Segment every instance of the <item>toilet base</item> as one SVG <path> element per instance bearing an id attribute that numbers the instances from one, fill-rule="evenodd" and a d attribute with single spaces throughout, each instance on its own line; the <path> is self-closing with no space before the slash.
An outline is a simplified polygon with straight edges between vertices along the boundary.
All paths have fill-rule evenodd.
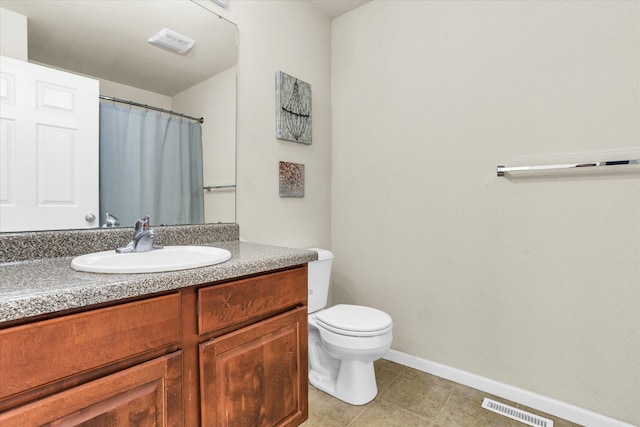
<path id="1" fill-rule="evenodd" d="M 341 360 L 339 371 L 336 378 L 318 372 L 311 369 L 309 371 L 309 381 L 313 386 L 347 403 L 354 405 L 363 405 L 368 403 L 376 397 L 378 391 L 375 376 L 375 372 L 373 362 L 364 362 L 357 360 L 347 360 Z"/>

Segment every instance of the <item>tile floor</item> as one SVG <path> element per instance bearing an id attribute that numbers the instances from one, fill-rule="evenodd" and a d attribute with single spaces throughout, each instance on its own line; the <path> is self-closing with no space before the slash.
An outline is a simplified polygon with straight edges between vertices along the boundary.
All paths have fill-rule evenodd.
<path id="1" fill-rule="evenodd" d="M 486 397 L 525 410 L 554 421 L 554 427 L 581 427 L 575 424 L 497 397 L 381 358 L 375 365 L 378 388 L 378 395 L 372 402 L 362 406 L 351 406 L 309 385 L 309 418 L 301 427 L 354 427 L 358 426 L 375 427 L 409 427 L 413 426 L 426 427 L 519 427 L 528 425 L 481 408 L 482 400 Z"/>

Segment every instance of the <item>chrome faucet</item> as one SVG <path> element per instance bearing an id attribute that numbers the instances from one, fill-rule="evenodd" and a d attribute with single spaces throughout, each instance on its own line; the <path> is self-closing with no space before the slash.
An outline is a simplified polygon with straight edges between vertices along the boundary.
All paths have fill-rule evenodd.
<path id="1" fill-rule="evenodd" d="M 154 243 L 156 236 L 155 230 L 149 229 L 149 220 L 150 216 L 147 215 L 137 220 L 134 226 L 134 233 L 133 237 L 126 246 L 116 249 L 116 252 L 121 253 L 141 252 L 145 252 L 157 249 L 162 249 L 163 246 Z"/>
<path id="2" fill-rule="evenodd" d="M 105 222 L 102 226 L 102 228 L 112 228 L 117 227 L 120 225 L 119 220 L 118 218 L 111 214 L 107 212 L 105 216 Z"/>

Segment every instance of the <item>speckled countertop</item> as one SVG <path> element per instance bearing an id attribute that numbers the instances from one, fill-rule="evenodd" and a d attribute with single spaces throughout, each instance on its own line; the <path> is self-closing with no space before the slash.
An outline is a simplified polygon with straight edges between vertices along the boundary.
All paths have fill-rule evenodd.
<path id="1" fill-rule="evenodd" d="M 214 266 L 172 272 L 136 274 L 106 274 L 78 272 L 70 268 L 71 261 L 76 254 L 65 256 L 0 263 L 0 322 L 12 321 L 39 315 L 171 290 L 304 264 L 317 259 L 317 252 L 242 242 L 235 240 L 206 242 L 199 242 L 195 244 L 206 244 L 229 250 L 233 256 L 230 260 Z M 176 240 L 161 242 L 167 244 L 191 244 L 187 241 Z M 102 247 L 96 246 L 93 251 L 104 250 Z M 227 229 L 225 237 L 234 238 L 234 233 L 229 237 Z M 213 233 L 209 237 L 219 237 L 219 234 Z M 7 245 L 4 250 L 12 250 Z"/>

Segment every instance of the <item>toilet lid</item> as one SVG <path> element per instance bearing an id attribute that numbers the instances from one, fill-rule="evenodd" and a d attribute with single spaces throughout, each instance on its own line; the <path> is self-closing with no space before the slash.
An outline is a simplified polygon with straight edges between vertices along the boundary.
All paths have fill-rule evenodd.
<path id="1" fill-rule="evenodd" d="M 354 305 L 340 304 L 319 312 L 316 317 L 317 322 L 322 326 L 335 332 L 347 335 L 375 335 L 386 332 L 392 325 L 392 319 L 388 314 L 380 310 L 369 307 Z"/>

